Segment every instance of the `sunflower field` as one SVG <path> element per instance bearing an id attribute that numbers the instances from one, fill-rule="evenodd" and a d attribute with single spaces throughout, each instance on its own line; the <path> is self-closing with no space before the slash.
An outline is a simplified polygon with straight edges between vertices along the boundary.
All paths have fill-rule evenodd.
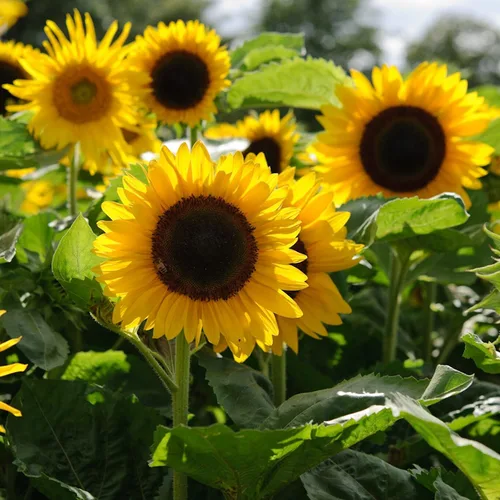
<path id="1" fill-rule="evenodd" d="M 345 71 L 332 60 L 310 56 L 302 34 L 265 31 L 239 44 L 226 43 L 216 31 L 198 20 L 161 22 L 135 34 L 130 23 L 109 22 L 104 31 L 89 14 L 74 8 L 61 24 L 47 19 L 39 49 L 9 37 L 9 31 L 38 1 L 0 0 L 0 410 L 0 499 L 25 500 L 256 500 L 260 499 L 311 500 L 500 500 L 500 360 L 498 324 L 500 311 L 500 86 L 471 86 L 461 73 L 438 61 L 423 61 L 406 73 L 383 63 L 367 72 Z M 317 131 L 310 131 L 303 116 L 314 116 Z"/>

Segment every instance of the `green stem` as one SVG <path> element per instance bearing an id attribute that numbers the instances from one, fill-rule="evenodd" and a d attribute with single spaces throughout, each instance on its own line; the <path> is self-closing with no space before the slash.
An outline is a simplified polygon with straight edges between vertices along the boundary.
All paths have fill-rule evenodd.
<path id="1" fill-rule="evenodd" d="M 400 307 L 406 274 L 409 266 L 409 253 L 405 251 L 399 253 L 396 248 L 392 248 L 390 275 L 389 276 L 389 285 L 388 308 L 385 329 L 383 359 L 384 363 L 388 364 L 396 359 L 396 355 L 398 339 L 399 321 Z"/>
<path id="2" fill-rule="evenodd" d="M 176 382 L 179 389 L 173 396 L 173 423 L 174 427 L 182 425 L 187 426 L 188 422 L 189 389 L 190 373 L 190 347 L 185 337 L 183 331 L 176 339 L 176 356 L 175 360 L 176 366 Z M 173 496 L 174 500 L 187 500 L 187 477 L 186 475 L 174 470 L 173 481 Z"/>
<path id="3" fill-rule="evenodd" d="M 284 349 L 281 356 L 273 355 L 271 357 L 271 379 L 273 384 L 274 390 L 274 401 L 276 406 L 281 405 L 286 399 L 286 350 Z"/>
<path id="4" fill-rule="evenodd" d="M 189 133 L 191 150 L 198 139 L 198 127 L 196 126 L 189 128 Z"/>
<path id="5" fill-rule="evenodd" d="M 268 378 L 270 377 L 269 368 L 269 363 L 271 356 L 270 354 L 266 353 L 259 349 L 255 349 L 254 351 L 256 354 L 257 360 L 259 367 L 260 370 L 264 376 Z"/>
<path id="6" fill-rule="evenodd" d="M 158 376 L 165 387 L 172 395 L 172 398 L 178 392 L 179 388 L 174 382 L 168 375 L 164 369 L 157 360 L 149 348 L 145 345 L 143 343 L 137 335 L 138 334 L 131 334 L 123 332 L 122 331 L 122 335 L 134 345 L 140 352 Z"/>
<path id="7" fill-rule="evenodd" d="M 436 364 L 445 364 L 449 357 L 459 342 L 460 336 L 461 331 L 459 330 L 452 329 L 446 337 L 438 359 Z"/>
<path id="8" fill-rule="evenodd" d="M 432 336 L 434 329 L 435 314 L 432 308 L 432 304 L 436 301 L 437 293 L 437 282 L 426 282 L 424 285 L 424 302 L 425 324 L 425 332 L 423 350 L 424 361 L 429 364 L 432 359 Z"/>
<path id="9" fill-rule="evenodd" d="M 80 146 L 78 142 L 74 148 L 73 157 L 68 170 L 67 185 L 67 203 L 68 211 L 70 216 L 75 217 L 78 211 L 77 202 L 77 184 L 78 174 L 80 166 Z"/>

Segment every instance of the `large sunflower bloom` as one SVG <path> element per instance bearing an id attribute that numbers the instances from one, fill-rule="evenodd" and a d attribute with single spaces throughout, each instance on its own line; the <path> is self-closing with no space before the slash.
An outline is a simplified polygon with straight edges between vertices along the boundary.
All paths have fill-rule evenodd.
<path id="1" fill-rule="evenodd" d="M 226 79 L 230 68 L 230 58 L 226 48 L 220 46 L 220 38 L 214 30 L 208 31 L 206 27 L 197 21 L 184 22 L 180 20 L 166 25 L 161 22 L 156 28 L 148 26 L 142 36 L 138 36 L 130 48 L 129 62 L 139 71 L 150 76 L 149 92 L 145 102 L 151 110 L 156 113 L 158 120 L 169 124 L 184 123 L 192 127 L 204 119 L 208 119 L 218 111 L 213 101 L 219 93 L 231 83 Z"/>
<path id="2" fill-rule="evenodd" d="M 264 154 L 267 162 L 273 173 L 280 173 L 288 167 L 293 154 L 294 147 L 300 137 L 296 132 L 296 126 L 294 122 L 292 113 L 288 113 L 281 120 L 279 110 L 267 110 L 257 117 L 250 115 L 233 125 L 226 123 L 213 126 L 205 132 L 205 136 L 210 139 L 219 139 L 242 138 L 248 139 L 250 143 L 244 153 Z"/>
<path id="3" fill-rule="evenodd" d="M 175 156 L 164 146 L 159 161 L 151 161 L 147 172 L 147 185 L 130 175 L 125 175 L 119 194 L 122 203 L 103 202 L 103 210 L 113 221 L 99 222 L 99 227 L 105 232 L 95 240 L 95 253 L 106 259 L 96 270 L 108 296 L 119 297 L 112 319 L 126 328 L 134 327 L 146 320 L 145 330 L 154 329 L 153 337 L 175 338 L 182 330 L 188 342 L 199 341 L 202 330 L 210 343 L 217 345 L 223 336 L 237 360 L 243 360 L 253 350 L 256 340 L 269 347 L 279 331 L 275 314 L 296 319 L 302 314 L 296 304 L 283 290 L 300 290 L 306 287 L 306 276 L 294 265 L 306 257 L 290 248 L 296 243 L 300 225 L 297 208 L 282 208 L 288 188 L 277 188 L 278 176 L 271 173 L 261 154 L 257 162 L 243 158 L 241 152 L 223 157 L 214 165 L 202 143 L 197 143 L 191 153 L 184 143 Z"/>
<path id="4" fill-rule="evenodd" d="M 28 9 L 26 3 L 22 1 L 18 0 L 0 0 L 0 35 L 7 30 L 17 22 L 19 18 L 24 17 L 28 13 Z"/>
<path id="5" fill-rule="evenodd" d="M 327 335 L 327 331 L 323 324 L 337 325 L 342 323 L 339 314 L 347 314 L 351 312 L 351 308 L 343 298 L 328 273 L 344 270 L 356 265 L 359 261 L 358 255 L 364 246 L 346 239 L 346 223 L 350 217 L 350 213 L 336 211 L 333 202 L 333 191 L 320 189 L 315 173 L 310 173 L 296 181 L 293 180 L 294 169 L 289 169 L 280 175 L 279 185 L 290 185 L 290 190 L 284 206 L 300 209 L 301 230 L 297 241 L 292 248 L 301 253 L 307 255 L 307 259 L 295 265 L 307 275 L 308 288 L 294 292 L 288 292 L 303 311 L 303 316 L 299 318 L 287 318 L 278 316 L 279 336 L 272 345 L 273 353 L 281 355 L 283 342 L 298 353 L 298 329 L 316 339 Z"/>
<path id="6" fill-rule="evenodd" d="M 45 31 L 49 40 L 43 43 L 48 54 L 41 54 L 36 60 L 29 58 L 22 60 L 22 66 L 33 80 L 17 80 L 14 85 L 5 86 L 13 95 L 28 102 L 24 104 L 9 106 L 9 110 L 26 110 L 34 113 L 28 127 L 44 148 L 62 148 L 80 143 L 85 162 L 91 172 L 97 170 L 97 164 L 103 152 L 108 151 L 120 159 L 126 146 L 121 129 L 135 129 L 140 118 L 136 110 L 137 98 L 143 92 L 141 88 L 146 80 L 145 76 L 128 68 L 124 61 L 123 45 L 130 30 L 130 23 L 126 24 L 121 34 L 112 42 L 118 28 L 117 22 L 113 23 L 100 43 L 96 41 L 93 22 L 89 15 L 85 13 L 85 27 L 80 12 L 75 10 L 74 18 L 68 15 L 66 21 L 69 37 L 68 39 L 54 22 L 48 20 Z"/>
<path id="7" fill-rule="evenodd" d="M 13 363 L 5 366 L 0 366 L 0 377 L 2 377 L 17 373 L 23 372 L 27 369 L 28 365 L 20 363 Z M 21 411 L 9 405 L 2 401 L 0 401 L 0 410 L 4 410 L 8 412 L 17 417 L 22 416 Z M 18 337 L 7 341 L 0 344 L 0 353 L 12 347 L 21 341 L 22 337 Z M 5 433 L 5 428 L 0 425 L 0 432 Z M 3 310 L 0 310 L 0 317 L 7 311 Z"/>
<path id="8" fill-rule="evenodd" d="M 3 88 L 3 84 L 11 84 L 17 79 L 29 79 L 30 77 L 23 68 L 20 62 L 22 58 L 29 56 L 33 57 L 39 53 L 38 49 L 33 49 L 31 46 L 11 41 L 4 42 L 0 41 L 0 115 L 4 116 L 7 114 L 6 107 L 12 100 L 12 104 L 17 101 L 7 90 Z"/>
<path id="9" fill-rule="evenodd" d="M 372 75 L 373 84 L 362 74 L 356 71 L 351 72 L 355 86 L 340 86 L 335 90 L 342 106 L 325 105 L 322 109 L 323 116 L 317 117 L 326 130 L 319 134 L 315 149 L 320 164 L 316 169 L 335 191 L 335 202 L 339 204 L 358 197 L 378 194 L 403 197 L 416 195 L 426 198 L 448 191 L 459 193 L 469 205 L 470 200 L 464 188 L 478 189 L 482 186 L 478 179 L 486 173 L 482 167 L 489 163 L 494 148 L 465 138 L 482 132 L 488 125 L 492 116 L 481 97 L 474 92 L 467 94 L 467 80 L 461 80 L 459 72 L 448 76 L 446 65 L 425 62 L 418 66 L 405 81 L 395 67 L 374 68 Z"/>

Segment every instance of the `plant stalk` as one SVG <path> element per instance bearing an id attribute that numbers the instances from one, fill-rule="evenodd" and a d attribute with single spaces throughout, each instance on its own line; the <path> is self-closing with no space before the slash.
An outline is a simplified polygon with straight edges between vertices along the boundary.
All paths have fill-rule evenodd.
<path id="1" fill-rule="evenodd" d="M 174 427 L 181 425 L 187 426 L 188 422 L 189 389 L 190 373 L 190 347 L 183 332 L 176 338 L 175 374 L 176 376 L 176 383 L 179 390 L 172 395 L 173 405 L 173 423 Z M 186 475 L 174 470 L 173 479 L 173 496 L 174 500 L 187 500 L 188 496 L 187 493 L 188 487 Z"/>
<path id="2" fill-rule="evenodd" d="M 396 359 L 397 346 L 398 340 L 399 320 L 400 308 L 405 280 L 409 265 L 409 258 L 410 256 L 408 252 L 398 252 L 396 248 L 392 248 L 390 275 L 389 276 L 389 287 L 388 308 L 385 329 L 384 341 L 383 360 L 384 364 L 389 364 Z"/>
<path id="3" fill-rule="evenodd" d="M 426 282 L 424 286 L 424 294 L 425 292 L 424 301 L 425 323 L 425 332 L 423 350 L 424 361 L 427 363 L 431 362 L 432 358 L 432 335 L 434 330 L 435 314 L 432 308 L 432 304 L 436 301 L 437 293 L 437 282 Z"/>
<path id="4" fill-rule="evenodd" d="M 189 128 L 190 145 L 192 150 L 194 145 L 198 139 L 198 127 L 196 126 Z"/>
<path id="5" fill-rule="evenodd" d="M 80 156 L 80 145 L 78 142 L 74 147 L 73 156 L 72 160 L 69 166 L 67 178 L 67 204 L 68 212 L 71 217 L 76 217 L 78 211 L 77 202 L 77 182 L 81 159 Z"/>
<path id="6" fill-rule="evenodd" d="M 286 399 L 286 351 L 284 348 L 282 354 L 283 355 L 279 356 L 273 354 L 271 357 L 271 378 L 274 389 L 274 401 L 276 406 L 280 406 Z"/>

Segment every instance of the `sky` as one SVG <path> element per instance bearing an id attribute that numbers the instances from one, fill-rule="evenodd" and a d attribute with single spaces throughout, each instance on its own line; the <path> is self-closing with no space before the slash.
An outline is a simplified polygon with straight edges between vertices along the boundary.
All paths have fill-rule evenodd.
<path id="1" fill-rule="evenodd" d="M 380 43 L 383 50 L 385 62 L 401 66 L 404 59 L 405 48 L 408 43 L 421 36 L 430 25 L 442 14 L 455 13 L 467 15 L 474 18 L 486 20 L 500 28 L 500 0 L 368 0 L 369 8 L 366 13 L 367 21 L 378 26 L 381 30 Z M 244 37 L 249 35 L 253 24 L 258 20 L 261 7 L 264 0 L 219 0 L 209 13 L 210 22 L 214 22 L 223 35 Z"/>

